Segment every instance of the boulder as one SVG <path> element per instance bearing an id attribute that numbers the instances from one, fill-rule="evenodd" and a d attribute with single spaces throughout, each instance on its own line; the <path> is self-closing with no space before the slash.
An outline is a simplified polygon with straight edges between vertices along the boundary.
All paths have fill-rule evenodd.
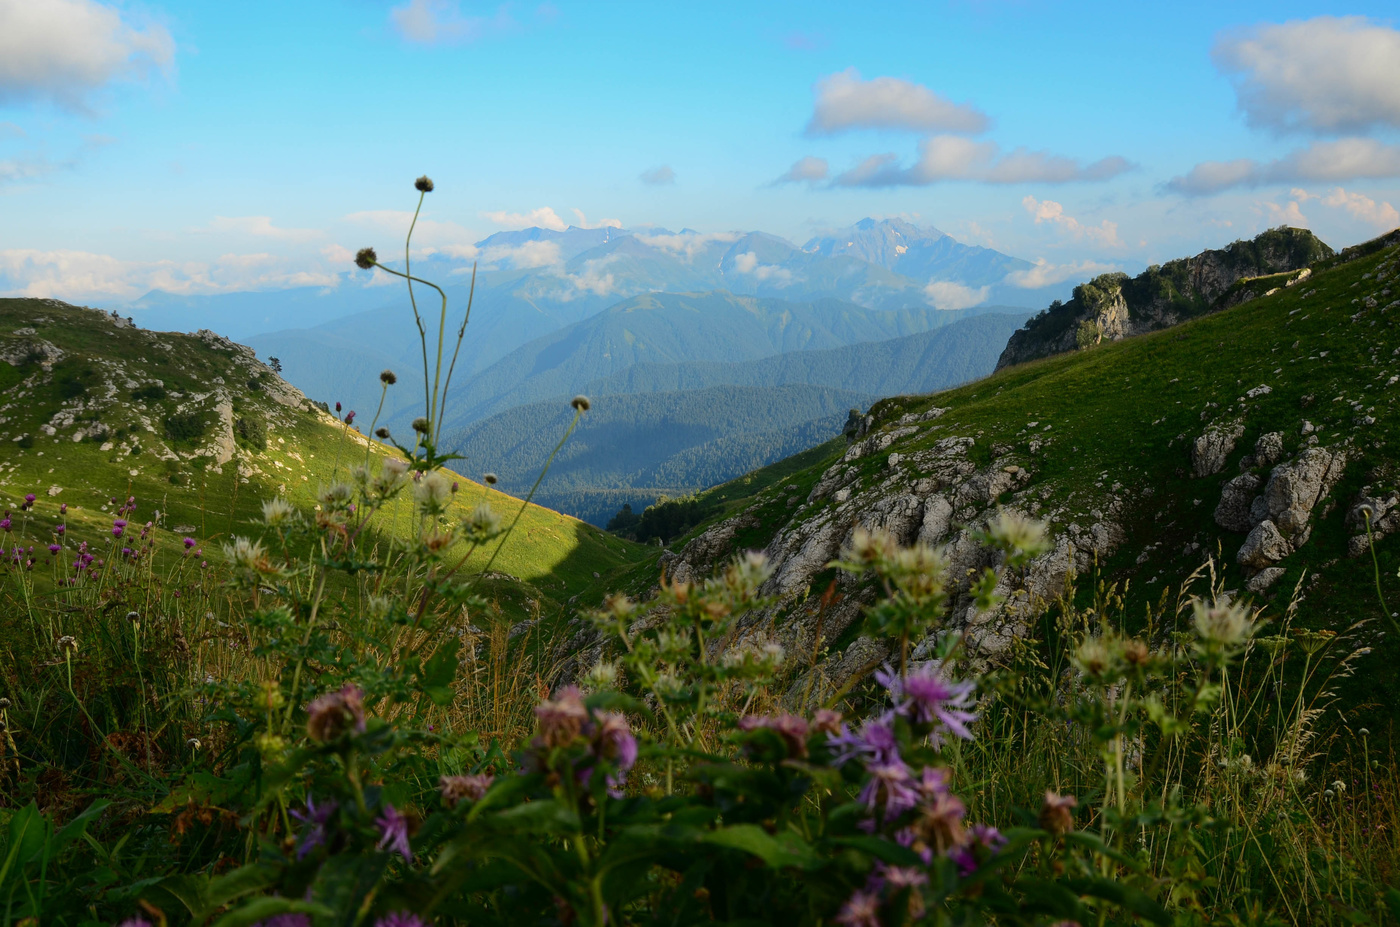
<path id="1" fill-rule="evenodd" d="M 1263 481 L 1259 476 L 1246 472 L 1223 484 L 1221 499 L 1214 512 L 1214 519 L 1219 526 L 1227 530 L 1243 533 L 1249 532 L 1256 523 L 1251 514 L 1251 504 Z"/>
<path id="2" fill-rule="evenodd" d="M 1267 516 L 1285 537 L 1294 538 L 1304 533 L 1313 508 L 1332 488 L 1341 477 L 1346 464 L 1346 451 L 1314 447 L 1305 450 L 1292 460 L 1275 467 L 1262 494 L 1267 508 Z"/>
<path id="3" fill-rule="evenodd" d="M 1286 557 L 1293 552 L 1293 547 L 1272 520 L 1264 520 L 1252 529 L 1237 554 L 1237 562 L 1244 566 L 1259 570 L 1267 568 Z"/>
<path id="4" fill-rule="evenodd" d="M 1246 582 L 1246 587 L 1249 591 L 1259 594 L 1263 594 L 1277 582 L 1286 571 L 1281 567 L 1276 566 L 1264 568 Z"/>
<path id="5" fill-rule="evenodd" d="M 1198 477 L 1213 475 L 1223 470 L 1228 456 L 1234 451 L 1236 443 L 1244 432 L 1244 425 L 1241 420 L 1210 424 L 1202 435 L 1196 438 L 1191 449 L 1191 456 L 1194 475 Z"/>

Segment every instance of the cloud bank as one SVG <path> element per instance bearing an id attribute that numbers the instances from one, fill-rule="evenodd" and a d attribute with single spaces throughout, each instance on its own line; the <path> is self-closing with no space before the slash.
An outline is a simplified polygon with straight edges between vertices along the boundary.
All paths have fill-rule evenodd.
<path id="1" fill-rule="evenodd" d="M 1003 154 L 995 142 L 980 142 L 956 136 L 939 135 L 920 142 L 918 160 L 908 168 L 900 166 L 898 156 L 889 153 L 871 156 L 853 168 L 837 176 L 832 182 L 834 186 L 861 187 L 924 186 L 940 182 L 971 181 L 993 184 L 1008 184 L 1032 182 L 1052 184 L 1107 180 L 1131 169 L 1133 165 L 1123 157 L 1110 156 L 1084 166 L 1072 158 L 1021 148 Z"/>
<path id="2" fill-rule="evenodd" d="M 142 80 L 154 73 L 169 74 L 174 64 L 175 42 L 165 27 L 151 21 L 137 25 L 117 8 L 88 0 L 6 0 L 0 3 L 0 103 L 47 102 L 74 111 L 87 112 L 92 95 L 117 80 Z"/>
<path id="3" fill-rule="evenodd" d="M 488 36 L 508 31 L 516 26 L 507 5 L 500 6 L 492 16 L 470 16 L 462 13 L 458 0 L 411 0 L 391 9 L 389 15 L 394 30 L 406 41 L 427 45 L 443 45 L 466 44 Z"/>
<path id="4" fill-rule="evenodd" d="M 968 104 L 958 104 L 920 84 L 892 77 L 880 77 L 865 81 L 854 67 L 825 77 L 814 86 L 816 98 L 813 114 L 805 131 L 810 136 L 826 136 L 857 129 L 896 129 L 923 132 L 955 132 L 976 134 L 984 131 L 991 125 L 987 115 Z"/>
<path id="5" fill-rule="evenodd" d="M 1337 182 L 1360 179 L 1378 179 L 1400 177 L 1400 146 L 1390 145 L 1369 138 L 1345 138 L 1332 141 L 1316 141 L 1281 158 L 1266 162 L 1247 159 L 1201 162 L 1184 175 L 1171 179 L 1166 185 L 1167 190 L 1189 196 L 1211 195 L 1234 187 L 1256 187 L 1272 183 Z"/>

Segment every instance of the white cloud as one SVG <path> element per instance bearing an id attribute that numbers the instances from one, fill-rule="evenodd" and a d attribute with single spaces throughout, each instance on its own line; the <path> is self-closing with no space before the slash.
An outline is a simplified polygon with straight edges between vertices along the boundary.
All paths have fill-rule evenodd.
<path id="1" fill-rule="evenodd" d="M 892 77 L 879 77 L 867 81 L 852 67 L 819 80 L 815 86 L 816 101 L 813 114 L 805 131 L 810 135 L 829 135 L 854 129 L 901 129 L 915 131 L 942 131 L 980 133 L 988 128 L 990 121 L 984 113 L 967 104 L 958 104 L 920 84 Z"/>
<path id="2" fill-rule="evenodd" d="M 1289 200 L 1284 206 L 1271 201 L 1261 201 L 1256 203 L 1256 212 L 1266 216 L 1266 223 L 1271 227 L 1276 227 L 1282 225 L 1299 228 L 1307 228 L 1311 226 L 1307 217 L 1301 213 L 1300 204 L 1297 200 Z"/>
<path id="3" fill-rule="evenodd" d="M 582 210 L 575 208 L 570 211 L 575 215 L 578 220 L 577 227 L 583 229 L 606 228 L 622 228 L 622 222 L 617 219 L 605 218 L 594 224 L 590 224 Z"/>
<path id="4" fill-rule="evenodd" d="M 274 226 L 270 217 L 264 216 L 229 217 L 217 216 L 208 224 L 211 231 L 235 233 L 295 242 L 304 242 L 323 237 L 323 232 L 313 229 L 281 228 Z"/>
<path id="5" fill-rule="evenodd" d="M 89 0 L 0 0 L 0 102 L 42 101 L 81 111 L 87 111 L 89 96 L 116 80 L 142 80 L 155 71 L 169 74 L 173 66 L 175 47 L 172 37 L 162 25 L 147 22 L 136 25 L 117 8 Z"/>
<path id="6" fill-rule="evenodd" d="M 1062 204 L 1049 200 L 1037 201 L 1033 196 L 1027 195 L 1022 199 L 1022 205 L 1033 218 L 1036 225 L 1047 222 L 1060 228 L 1077 240 L 1087 239 L 1102 246 L 1109 247 L 1119 247 L 1124 244 L 1119 237 L 1117 224 L 1108 220 L 1103 220 L 1099 226 L 1085 226 L 1075 218 L 1064 213 Z"/>
<path id="7" fill-rule="evenodd" d="M 508 5 L 501 5 L 492 16 L 479 16 L 463 15 L 458 0 L 411 0 L 407 3 L 391 8 L 389 16 L 393 27 L 404 40 L 421 44 L 459 44 L 472 42 L 481 38 L 511 30 L 516 24 L 509 12 Z"/>
<path id="8" fill-rule="evenodd" d="M 568 224 L 550 207 L 538 207 L 526 213 L 514 213 L 503 211 L 481 212 L 482 216 L 494 224 L 503 228 L 512 230 L 536 227 L 557 231 L 564 231 Z"/>
<path id="9" fill-rule="evenodd" d="M 650 185 L 668 185 L 676 183 L 676 175 L 673 169 L 668 165 L 661 165 L 645 171 L 638 177 L 644 183 Z"/>
<path id="10" fill-rule="evenodd" d="M 787 183 L 802 182 L 813 184 L 827 178 L 829 171 L 828 162 L 822 158 L 811 156 L 805 156 L 793 164 L 788 171 L 774 180 L 771 185 L 776 186 Z"/>
<path id="11" fill-rule="evenodd" d="M 1130 161 L 1114 155 L 1084 166 L 1067 157 L 1019 148 L 1003 155 L 995 142 L 979 142 L 951 135 L 940 135 L 923 140 L 919 146 L 919 159 L 909 168 L 900 167 L 895 154 L 874 155 L 831 181 L 834 186 L 864 187 L 922 186 L 945 181 L 971 181 L 994 184 L 1037 183 L 1062 183 L 1107 180 L 1132 168 Z"/>
<path id="12" fill-rule="evenodd" d="M 1008 274 L 1004 282 L 1012 286 L 1025 289 L 1035 289 L 1063 282 L 1072 279 L 1089 279 L 1100 274 L 1119 269 L 1113 265 L 1100 263 L 1088 260 L 1061 264 L 1053 264 L 1039 258 L 1033 267 Z"/>
<path id="13" fill-rule="evenodd" d="M 638 234 L 639 240 L 653 247 L 685 257 L 689 262 L 712 243 L 731 243 L 739 239 L 741 233 L 733 232 L 705 233 L 689 231 L 678 233 L 654 234 Z"/>
<path id="14" fill-rule="evenodd" d="M 1325 195 L 1313 194 L 1303 189 L 1296 188 L 1291 191 L 1291 196 L 1300 202 L 1315 200 L 1326 206 L 1343 209 L 1354 218 L 1382 230 L 1387 230 L 1400 226 L 1400 212 L 1388 202 L 1375 200 L 1363 194 L 1337 187 Z"/>
<path id="15" fill-rule="evenodd" d="M 1359 179 L 1380 179 L 1400 176 L 1400 146 L 1386 144 L 1373 139 L 1352 137 L 1328 141 L 1316 141 L 1281 158 L 1268 162 L 1240 159 L 1225 162 L 1209 161 L 1195 165 L 1187 174 L 1173 178 L 1166 185 L 1167 190 L 1187 195 L 1209 195 L 1234 187 L 1254 187 L 1274 183 L 1287 184 L 1313 181 L 1336 182 Z"/>
<path id="16" fill-rule="evenodd" d="M 940 310 L 956 310 L 978 305 L 986 300 L 990 292 L 990 286 L 985 286 L 974 289 L 961 284 L 948 281 L 931 281 L 923 290 L 925 296 L 933 307 Z"/>
<path id="17" fill-rule="evenodd" d="M 399 210 L 371 210 L 352 213 L 342 217 L 345 222 L 374 229 L 391 235 L 399 241 L 406 235 L 413 221 L 413 212 Z M 431 244 L 440 247 L 449 244 L 463 244 L 472 242 L 475 237 L 472 232 L 456 222 L 431 220 L 420 216 L 414 228 L 414 242 L 418 244 Z M 386 244 L 380 251 L 393 252 L 399 243 L 395 240 L 393 248 Z"/>
<path id="18" fill-rule="evenodd" d="M 516 269 L 525 269 L 562 265 L 559 244 L 553 241 L 529 241 L 516 245 L 496 245 L 481 250 L 480 258 L 483 263 L 494 265 L 508 265 Z"/>
<path id="19" fill-rule="evenodd" d="M 785 286 L 792 281 L 793 276 L 790 270 L 777 265 L 761 264 L 758 259 L 756 252 L 750 251 L 734 256 L 733 269 L 741 275 L 750 275 L 760 282 L 771 282 L 779 286 Z"/>
<path id="20" fill-rule="evenodd" d="M 214 261 L 126 261 L 110 255 L 68 250 L 42 251 L 31 249 L 0 250 L 0 277 L 7 282 L 11 295 L 58 298 L 67 300 L 106 299 L 130 299 L 155 289 L 181 294 L 202 294 L 304 286 L 336 286 L 340 280 L 335 274 L 290 268 L 284 257 L 266 254 L 227 254 Z"/>
<path id="21" fill-rule="evenodd" d="M 1400 31 L 1373 23 L 1361 16 L 1320 16 L 1312 19 L 1261 25 L 1250 30 L 1220 37 L 1213 50 L 1213 58 L 1220 71 L 1234 76 L 1239 105 L 1250 125 L 1284 131 L 1302 131 L 1326 133 L 1355 132 L 1378 126 L 1400 127 Z"/>

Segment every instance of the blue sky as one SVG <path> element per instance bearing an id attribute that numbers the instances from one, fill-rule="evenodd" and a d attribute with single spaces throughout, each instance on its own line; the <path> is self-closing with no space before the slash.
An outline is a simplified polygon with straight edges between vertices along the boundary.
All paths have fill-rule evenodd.
<path id="1" fill-rule="evenodd" d="M 1048 276 L 1163 261 L 1283 223 L 1309 225 L 1332 245 L 1355 243 L 1400 223 L 1400 38 L 1391 4 L 1260 3 L 1140 4 L 981 0 L 947 3 L 474 3 L 467 0 L 113 3 L 96 0 L 0 0 L 0 291 L 105 302 L 134 298 L 152 287 L 196 293 L 333 281 L 355 247 L 393 242 L 413 201 L 412 178 L 426 171 L 436 182 L 421 243 L 465 257 L 486 234 L 523 225 L 614 222 L 716 231 L 762 229 L 797 240 L 869 216 L 899 215 L 1046 265 Z"/>

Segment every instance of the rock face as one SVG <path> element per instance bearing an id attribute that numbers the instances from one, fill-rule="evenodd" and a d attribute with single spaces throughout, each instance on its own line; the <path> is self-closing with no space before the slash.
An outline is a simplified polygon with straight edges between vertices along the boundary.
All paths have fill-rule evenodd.
<path id="1" fill-rule="evenodd" d="M 1103 275 L 1076 288 L 1070 302 L 1054 304 L 1013 334 L 998 362 L 997 369 L 1039 358 L 1164 328 L 1196 316 L 1222 309 L 1258 295 L 1240 283 L 1248 279 L 1307 269 L 1307 265 L 1332 256 L 1334 251 L 1306 230 L 1289 228 L 1269 230 L 1251 241 L 1239 241 L 1222 250 L 1208 250 L 1196 256 L 1152 267 L 1133 279 L 1121 273 Z M 1300 274 L 1281 284 L 1303 279 Z"/>
<path id="2" fill-rule="evenodd" d="M 1341 448 L 1306 447 L 1293 458 L 1273 467 L 1266 482 L 1253 473 L 1244 473 L 1223 484 L 1221 498 L 1213 516 L 1217 524 L 1230 531 L 1247 532 L 1247 536 L 1236 557 L 1238 563 L 1253 571 L 1268 571 L 1308 540 L 1311 533 L 1310 519 L 1315 507 L 1335 486 L 1342 476 L 1347 462 L 1347 451 Z M 1269 460 L 1283 453 L 1281 433 L 1264 435 L 1256 445 L 1255 458 Z M 1260 581 L 1261 591 L 1277 579 L 1280 573 Z"/>
<path id="3" fill-rule="evenodd" d="M 965 631 L 972 654 L 985 660 L 997 656 L 1022 634 L 1033 604 L 1050 602 L 1063 592 L 1069 573 L 1086 571 L 1121 545 L 1124 535 L 1115 520 L 1121 513 L 1121 503 L 1107 495 L 1091 524 L 1061 518 L 1053 548 L 1015 575 L 1003 575 L 998 590 L 1004 604 L 983 613 L 973 606 L 970 584 L 984 568 L 997 565 L 1001 555 L 981 544 L 976 535 L 1001 507 L 1024 514 L 1036 509 L 1045 486 L 1037 486 L 1033 472 L 1009 453 L 975 456 L 976 438 L 960 434 L 933 439 L 926 429 L 946 410 L 932 409 L 881 424 L 871 421 L 866 433 L 821 474 L 804 505 L 773 533 L 764 550 L 773 570 L 761 593 L 777 603 L 740 621 L 744 635 L 730 646 L 775 639 L 790 654 L 817 654 L 862 618 L 862 608 L 872 602 L 877 592 L 868 581 L 841 573 L 831 580 L 826 572 L 859 528 L 885 530 L 901 544 L 921 543 L 943 548 L 950 587 L 949 627 Z M 889 644 L 859 637 L 799 674 L 785 697 L 793 707 L 818 703 L 889 658 Z M 731 552 L 738 532 L 758 524 L 748 512 L 716 525 L 687 544 L 680 552 L 663 555 L 662 564 L 668 575 L 678 579 L 702 579 Z M 927 659 L 935 641 L 915 642 L 915 656 Z M 1054 526 L 1060 511 L 1038 513 Z M 833 580 L 840 596 L 822 596 Z"/>

